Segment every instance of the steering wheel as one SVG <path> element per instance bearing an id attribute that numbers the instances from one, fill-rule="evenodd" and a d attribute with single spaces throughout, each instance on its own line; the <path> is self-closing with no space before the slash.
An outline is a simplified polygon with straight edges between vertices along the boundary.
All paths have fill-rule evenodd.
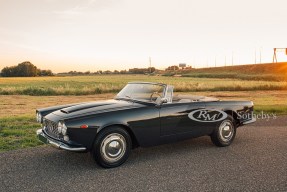
<path id="1" fill-rule="evenodd" d="M 150 96 L 150 101 L 151 101 L 156 101 L 157 97 L 155 100 L 153 100 L 153 96 L 156 95 L 158 95 L 161 99 L 161 95 L 157 92 L 153 92 Z"/>

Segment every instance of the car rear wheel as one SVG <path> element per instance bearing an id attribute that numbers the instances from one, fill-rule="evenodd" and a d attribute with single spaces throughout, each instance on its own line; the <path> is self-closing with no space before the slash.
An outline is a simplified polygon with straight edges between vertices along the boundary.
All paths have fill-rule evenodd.
<path id="1" fill-rule="evenodd" d="M 92 153 L 94 158 L 99 165 L 106 168 L 111 168 L 116 167 L 124 163 L 128 158 L 131 150 L 132 142 L 130 137 L 127 131 L 120 127 L 109 127 L 100 132 L 95 141 L 94 146 Z"/>
<path id="2" fill-rule="evenodd" d="M 214 145 L 221 147 L 229 146 L 231 144 L 235 137 L 236 133 L 236 129 L 233 117 L 229 115 L 228 116 L 228 117 L 219 124 L 214 131 L 211 136 L 211 139 Z"/>

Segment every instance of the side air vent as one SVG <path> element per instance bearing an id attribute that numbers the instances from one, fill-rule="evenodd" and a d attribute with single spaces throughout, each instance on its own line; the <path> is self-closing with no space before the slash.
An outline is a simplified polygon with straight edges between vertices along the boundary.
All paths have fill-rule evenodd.
<path id="1" fill-rule="evenodd" d="M 68 114 L 68 112 L 64 110 L 59 110 L 63 113 Z"/>

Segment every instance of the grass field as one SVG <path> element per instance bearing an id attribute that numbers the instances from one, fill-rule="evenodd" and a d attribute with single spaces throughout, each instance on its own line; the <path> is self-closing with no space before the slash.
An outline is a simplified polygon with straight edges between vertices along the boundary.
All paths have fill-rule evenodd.
<path id="1" fill-rule="evenodd" d="M 266 90 L 287 90 L 287 82 L 281 81 L 245 80 L 238 80 L 230 78 L 223 79 L 219 78 L 204 78 L 182 77 L 151 76 L 143 75 L 97 75 L 95 76 L 81 76 L 73 77 L 75 76 L 59 77 L 44 77 L 22 78 L 0 78 L 0 95 L 67 95 L 86 95 L 106 93 L 117 93 L 127 82 L 134 81 L 147 81 L 171 84 L 175 86 L 175 91 L 180 92 L 209 91 L 243 91 Z"/>
<path id="2" fill-rule="evenodd" d="M 258 114 L 262 109 L 266 113 L 287 114 L 287 82 L 283 81 L 245 80 L 241 80 L 229 78 L 224 79 L 218 78 L 172 77 L 154 76 L 138 75 L 96 75 L 98 76 L 56 77 L 15 78 L 0 78 L 0 151 L 4 151 L 41 145 L 36 138 L 35 132 L 41 125 L 35 121 L 35 109 L 50 106 L 69 103 L 74 103 L 97 100 L 103 100 L 112 98 L 127 82 L 134 81 L 147 81 L 168 83 L 174 85 L 176 91 L 182 94 L 190 94 L 212 96 L 224 100 L 254 100 L 255 110 Z"/>

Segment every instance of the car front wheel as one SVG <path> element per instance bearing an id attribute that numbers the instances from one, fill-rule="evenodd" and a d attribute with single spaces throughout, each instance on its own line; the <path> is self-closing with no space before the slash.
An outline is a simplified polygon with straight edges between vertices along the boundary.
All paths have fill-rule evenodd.
<path id="1" fill-rule="evenodd" d="M 231 116 L 229 116 L 219 124 L 214 131 L 211 136 L 211 139 L 214 145 L 221 147 L 229 146 L 231 144 L 235 137 L 236 133 L 236 129 L 233 117 Z"/>
<path id="2" fill-rule="evenodd" d="M 119 166 L 125 162 L 128 158 L 131 150 L 132 142 L 130 137 L 127 131 L 124 129 L 120 127 L 108 127 L 110 128 L 106 128 L 99 133 L 94 144 L 94 148 L 92 152 L 94 157 L 94 158 L 99 165 L 106 168 L 111 168 Z"/>

